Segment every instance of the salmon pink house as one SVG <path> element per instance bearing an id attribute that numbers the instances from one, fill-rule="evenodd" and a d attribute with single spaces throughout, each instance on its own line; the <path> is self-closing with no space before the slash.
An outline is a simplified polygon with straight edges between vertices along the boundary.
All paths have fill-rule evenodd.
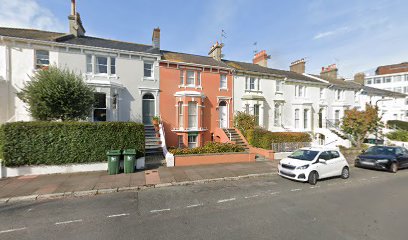
<path id="1" fill-rule="evenodd" d="M 221 52 L 222 44 L 217 43 L 211 48 L 210 57 L 165 51 L 162 51 L 162 59 L 160 63 L 160 90 L 161 92 L 160 111 L 165 133 L 166 141 L 167 146 L 184 148 L 187 147 L 192 148 L 201 146 L 208 141 L 214 141 L 216 129 L 223 128 L 228 128 L 232 126 L 233 110 L 233 85 L 232 68 L 221 61 Z"/>

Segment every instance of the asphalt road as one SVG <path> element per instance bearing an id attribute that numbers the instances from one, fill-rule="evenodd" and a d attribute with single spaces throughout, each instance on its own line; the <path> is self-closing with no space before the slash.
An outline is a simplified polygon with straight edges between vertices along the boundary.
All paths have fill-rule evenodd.
<path id="1" fill-rule="evenodd" d="M 337 178 L 319 182 L 316 186 L 292 181 L 277 176 L 226 182 L 220 182 L 198 185 L 152 189 L 131 193 L 121 193 L 81 198 L 41 201 L 0 205 L 0 239 L 116 239 L 272 239 L 320 239 L 324 240 L 347 239 L 363 239 L 404 240 L 408 239 L 408 186 L 408 170 L 403 170 L 395 174 L 384 172 L 351 168 L 351 179 L 345 180 Z"/>

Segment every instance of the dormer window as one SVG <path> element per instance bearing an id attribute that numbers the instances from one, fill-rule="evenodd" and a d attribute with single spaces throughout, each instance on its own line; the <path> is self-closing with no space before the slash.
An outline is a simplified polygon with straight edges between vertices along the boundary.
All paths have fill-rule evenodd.
<path id="1" fill-rule="evenodd" d="M 42 69 L 49 66 L 49 51 L 43 50 L 36 50 L 35 53 L 35 68 L 38 69 Z"/>

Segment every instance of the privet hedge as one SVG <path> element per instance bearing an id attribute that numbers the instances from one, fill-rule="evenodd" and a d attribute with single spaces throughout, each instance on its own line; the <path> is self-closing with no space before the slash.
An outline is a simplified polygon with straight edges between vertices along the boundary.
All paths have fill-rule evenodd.
<path id="1" fill-rule="evenodd" d="M 244 148 L 238 145 L 227 143 L 207 142 L 204 147 L 199 147 L 190 149 L 188 148 L 180 149 L 176 148 L 168 150 L 172 153 L 172 154 L 177 155 L 198 154 L 217 153 L 240 152 L 244 152 L 245 150 Z"/>
<path id="2" fill-rule="evenodd" d="M 41 165 L 59 165 L 73 163 L 86 163 L 106 161 L 106 152 L 111 149 L 123 149 L 132 148 L 137 150 L 138 157 L 144 156 L 144 127 L 142 124 L 127 122 L 101 122 L 97 123 L 83 122 L 18 122 L 14 123 L 7 123 L 0 127 L 0 158 L 2 158 L 6 166 Z"/>
<path id="3" fill-rule="evenodd" d="M 272 149 L 272 143 L 295 142 L 311 142 L 312 140 L 309 134 L 305 133 L 297 132 L 271 132 L 261 128 L 256 128 L 247 131 L 247 135 L 246 137 L 250 145 L 260 148 L 267 149 Z"/>
<path id="4" fill-rule="evenodd" d="M 408 131 L 408 122 L 404 121 L 396 120 L 391 120 L 387 121 L 387 123 L 388 127 L 392 128 L 396 128 L 401 130 L 405 130 Z"/>

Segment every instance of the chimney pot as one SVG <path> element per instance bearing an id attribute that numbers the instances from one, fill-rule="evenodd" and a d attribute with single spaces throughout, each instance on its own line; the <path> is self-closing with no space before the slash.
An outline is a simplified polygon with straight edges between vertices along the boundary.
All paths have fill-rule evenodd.
<path id="1" fill-rule="evenodd" d="M 222 57 L 222 48 L 224 45 L 223 43 L 219 44 L 218 41 L 211 47 L 211 48 L 208 54 L 210 56 L 214 59 L 218 61 L 221 61 Z"/>
<path id="2" fill-rule="evenodd" d="M 295 72 L 301 74 L 305 73 L 305 65 L 306 63 L 305 58 L 304 58 L 297 60 L 291 63 L 290 67 L 290 71 L 293 72 Z"/>
<path id="3" fill-rule="evenodd" d="M 270 57 L 270 56 L 267 55 L 266 50 L 263 50 L 259 52 L 254 55 L 253 59 L 253 63 L 264 67 L 267 67 L 267 62 Z"/>

